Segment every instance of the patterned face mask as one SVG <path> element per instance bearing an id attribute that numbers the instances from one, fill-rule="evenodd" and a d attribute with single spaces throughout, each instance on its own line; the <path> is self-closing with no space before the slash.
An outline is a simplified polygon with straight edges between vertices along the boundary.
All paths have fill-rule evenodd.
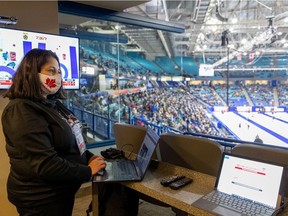
<path id="1" fill-rule="evenodd" d="M 42 86 L 42 90 L 43 90 L 45 94 L 50 95 L 55 94 L 60 88 L 62 84 L 62 79 L 61 74 L 56 74 L 51 76 L 39 73 L 40 81 Z"/>

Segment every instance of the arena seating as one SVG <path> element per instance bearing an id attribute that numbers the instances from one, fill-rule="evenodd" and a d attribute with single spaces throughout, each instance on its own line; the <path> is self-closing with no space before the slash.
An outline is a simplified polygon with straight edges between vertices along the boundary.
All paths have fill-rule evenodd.
<path id="1" fill-rule="evenodd" d="M 252 85 L 246 86 L 246 87 L 251 98 L 254 104 L 254 105 L 261 106 L 272 106 L 276 105 L 274 103 L 273 87 L 272 87 L 265 85 L 254 84 Z"/>
<path id="2" fill-rule="evenodd" d="M 175 76 L 180 76 L 181 74 L 181 72 L 179 68 L 169 57 L 165 56 L 160 56 L 162 57 L 157 57 L 155 60 L 156 63 L 165 71 L 170 75 Z"/>

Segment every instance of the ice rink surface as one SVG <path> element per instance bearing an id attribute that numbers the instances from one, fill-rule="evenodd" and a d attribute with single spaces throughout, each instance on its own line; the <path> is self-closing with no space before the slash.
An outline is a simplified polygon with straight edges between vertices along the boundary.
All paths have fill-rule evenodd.
<path id="1" fill-rule="evenodd" d="M 237 113 L 231 112 L 223 112 L 225 113 L 218 112 L 214 112 L 215 117 L 222 121 L 222 123 L 226 125 L 235 135 L 239 137 L 240 140 L 252 142 L 254 141 L 257 135 L 263 140 L 264 144 L 279 146 L 288 148 L 288 113 L 277 113 L 271 114 L 273 113 L 268 112 L 264 114 L 253 112 L 254 113 L 242 112 Z"/>

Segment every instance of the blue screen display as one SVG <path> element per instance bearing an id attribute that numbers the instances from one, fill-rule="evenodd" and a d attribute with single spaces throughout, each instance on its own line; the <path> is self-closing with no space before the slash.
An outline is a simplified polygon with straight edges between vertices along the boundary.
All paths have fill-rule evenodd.
<path id="1" fill-rule="evenodd" d="M 64 89 L 79 89 L 80 76 L 79 71 L 79 39 L 71 37 L 42 33 L 19 30 L 0 28 L 0 89 L 7 89 L 11 86 L 12 82 L 12 78 L 16 72 L 18 66 L 25 54 L 32 49 L 36 48 L 48 50 L 51 50 L 56 53 L 59 58 L 61 67 L 62 75 L 62 83 Z"/>

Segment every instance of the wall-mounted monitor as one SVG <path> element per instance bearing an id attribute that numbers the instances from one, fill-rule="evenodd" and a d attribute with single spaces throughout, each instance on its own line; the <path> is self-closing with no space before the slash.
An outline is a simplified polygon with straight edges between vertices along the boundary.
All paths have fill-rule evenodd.
<path id="1" fill-rule="evenodd" d="M 79 39 L 77 38 L 43 33 L 20 30 L 0 28 L 0 89 L 7 89 L 11 86 L 12 82 L 12 78 L 16 72 L 17 67 L 26 53 L 32 49 L 36 48 L 48 50 L 51 50 L 56 53 L 59 58 L 62 74 L 62 81 L 64 89 L 79 89 L 80 78 L 79 69 Z"/>

